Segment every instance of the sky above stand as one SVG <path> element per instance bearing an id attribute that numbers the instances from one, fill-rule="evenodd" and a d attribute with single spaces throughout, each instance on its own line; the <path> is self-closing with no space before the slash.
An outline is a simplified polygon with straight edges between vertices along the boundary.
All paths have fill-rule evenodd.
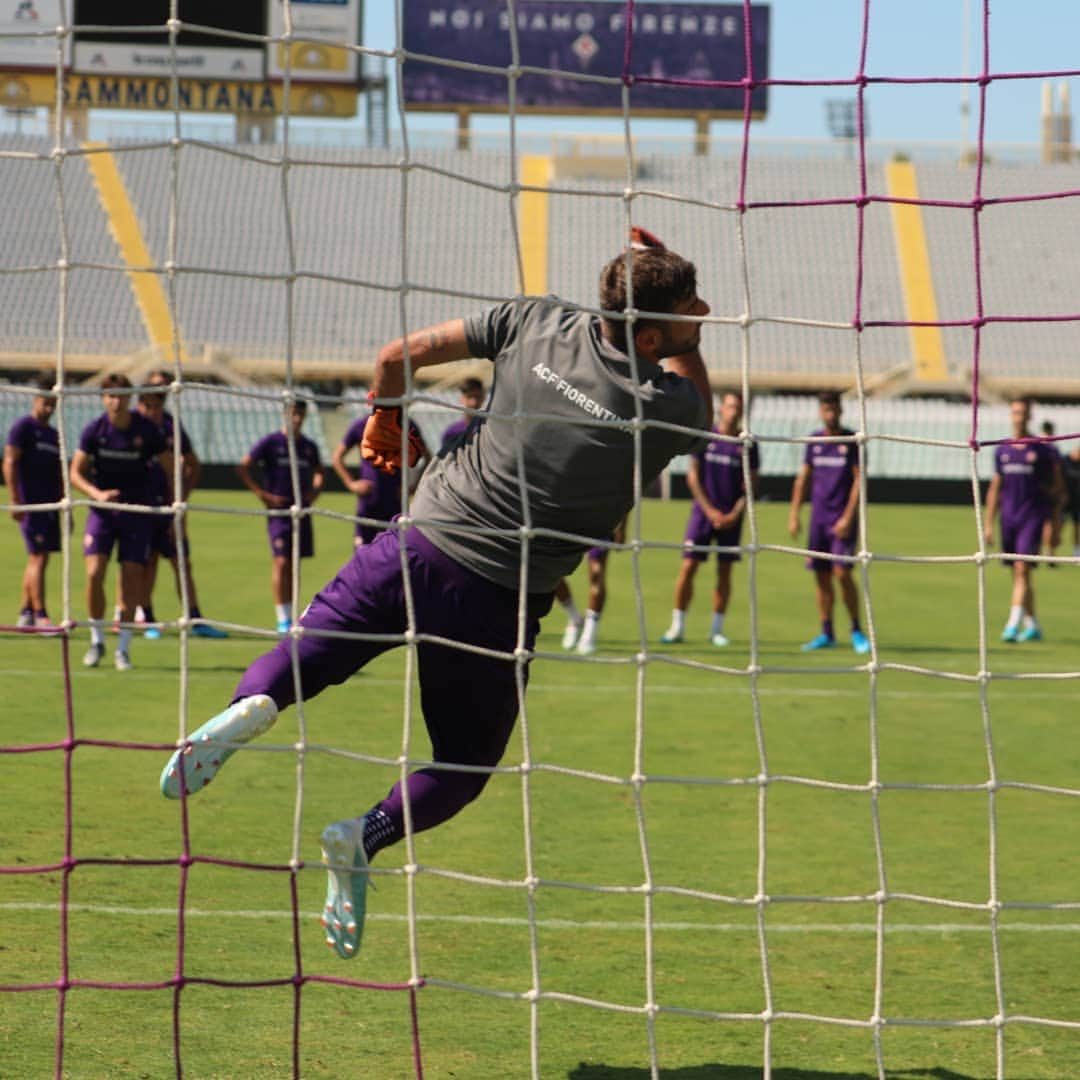
<path id="1" fill-rule="evenodd" d="M 866 75 L 873 77 L 958 77 L 983 72 L 983 0 L 870 0 Z M 771 0 L 770 77 L 779 79 L 826 80 L 854 78 L 858 71 L 864 12 L 864 0 Z M 1080 2 L 1076 0 L 994 0 L 989 21 L 989 73 L 1080 71 Z M 939 85 L 869 85 L 864 95 L 870 138 L 891 141 L 973 141 L 978 134 L 979 88 Z M 754 134 L 790 138 L 827 138 L 826 101 L 855 97 L 855 87 L 771 87 L 767 119 L 754 124 Z M 993 81 L 986 92 L 986 138 L 987 142 L 1038 143 L 1043 78 Z M 395 4 L 389 0 L 367 0 L 364 46 L 391 50 L 396 44 Z M 518 129 L 525 133 L 562 132 L 621 132 L 618 119 L 579 120 L 561 117 L 520 117 Z M 641 121 L 634 122 L 634 134 L 679 134 L 691 131 L 690 121 Z M 451 130 L 457 121 L 449 116 L 408 113 L 410 130 Z M 505 130 L 504 119 L 476 116 L 473 130 Z M 739 135 L 739 123 L 716 121 L 713 133 Z M 968 118 L 963 112 L 965 100 L 971 105 Z M 1054 78 L 1055 94 L 1063 77 Z"/>

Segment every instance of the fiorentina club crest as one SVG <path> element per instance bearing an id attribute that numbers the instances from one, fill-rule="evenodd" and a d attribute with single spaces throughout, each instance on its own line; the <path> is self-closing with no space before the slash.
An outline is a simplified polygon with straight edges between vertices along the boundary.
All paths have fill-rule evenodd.
<path id="1" fill-rule="evenodd" d="M 599 51 L 599 45 L 595 38 L 589 33 L 582 33 L 573 43 L 571 47 L 583 68 L 589 65 Z"/>

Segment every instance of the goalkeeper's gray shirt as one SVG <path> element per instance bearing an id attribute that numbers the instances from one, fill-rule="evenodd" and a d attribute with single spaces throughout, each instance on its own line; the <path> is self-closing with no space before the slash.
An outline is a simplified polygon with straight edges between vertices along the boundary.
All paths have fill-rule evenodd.
<path id="1" fill-rule="evenodd" d="M 602 337 L 599 318 L 547 299 L 506 302 L 465 321 L 466 338 L 473 356 L 493 359 L 496 369 L 485 422 L 474 426 L 462 444 L 427 468 L 409 510 L 424 535 L 448 556 L 483 577 L 507 588 L 518 589 L 525 541 L 520 530 L 527 523 L 536 531 L 528 540 L 527 592 L 547 592 L 573 571 L 593 540 L 606 540 L 634 502 L 635 437 L 630 426 L 636 415 L 635 399 L 640 400 L 643 420 L 704 430 L 707 407 L 694 383 L 638 357 L 639 380 L 635 385 L 630 360 Z M 702 449 L 707 439 L 650 423 L 641 430 L 641 486 L 648 486 L 675 455 Z M 549 531 L 576 534 L 581 540 L 550 535 Z"/>

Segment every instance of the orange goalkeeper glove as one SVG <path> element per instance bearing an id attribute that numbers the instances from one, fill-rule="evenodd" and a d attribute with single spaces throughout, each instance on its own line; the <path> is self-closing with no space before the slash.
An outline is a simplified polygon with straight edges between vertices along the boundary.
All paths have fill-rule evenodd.
<path id="1" fill-rule="evenodd" d="M 363 459 L 371 462 L 374 467 L 385 473 L 392 474 L 400 470 L 402 463 L 402 438 L 401 409 L 376 407 L 369 417 L 365 426 L 361 446 L 361 454 Z M 408 464 L 411 469 L 426 453 L 426 448 L 417 430 L 410 425 L 407 443 Z"/>

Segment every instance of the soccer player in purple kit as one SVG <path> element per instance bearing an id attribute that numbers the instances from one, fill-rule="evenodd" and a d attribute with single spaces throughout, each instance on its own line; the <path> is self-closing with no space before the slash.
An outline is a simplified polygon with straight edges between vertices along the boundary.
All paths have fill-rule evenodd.
<path id="1" fill-rule="evenodd" d="M 701 452 L 691 457 L 687 480 L 694 501 L 685 534 L 683 563 L 676 581 L 671 625 L 660 639 L 665 644 L 681 643 L 684 639 L 686 614 L 692 598 L 694 578 L 699 566 L 707 560 L 709 553 L 693 549 L 712 544 L 722 547 L 739 547 L 747 496 L 741 444 L 731 441 L 740 435 L 743 411 L 742 395 L 733 390 L 722 394 L 719 422 L 714 430 L 729 439 L 715 439 Z M 731 591 L 731 573 L 734 562 L 740 559 L 739 553 L 717 551 L 717 577 L 713 595 L 713 614 L 709 637 L 713 647 L 727 647 L 730 640 L 722 633 Z M 751 489 L 756 492 L 759 466 L 758 446 L 752 442 L 749 448 Z"/>
<path id="2" fill-rule="evenodd" d="M 819 394 L 819 411 L 824 427 L 813 432 L 811 437 L 851 438 L 851 442 L 807 443 L 803 463 L 794 483 L 789 514 L 789 532 L 794 539 L 800 532 L 800 510 L 808 488 L 811 505 L 808 548 L 813 553 L 851 556 L 855 551 L 860 472 L 864 462 L 852 431 L 840 425 L 842 410 L 840 395 L 834 391 Z M 852 625 L 851 642 L 855 653 L 867 654 L 871 647 L 860 626 L 858 592 L 849 563 L 811 556 L 806 566 L 815 572 L 816 597 L 821 626 L 819 634 L 802 646 L 805 652 L 834 647 L 836 643 L 833 627 L 834 580 L 838 585 Z"/>
<path id="3" fill-rule="evenodd" d="M 171 480 L 172 455 L 159 428 L 132 408 L 129 393 L 115 392 L 130 389 L 131 384 L 125 375 L 111 374 L 102 381 L 104 413 L 84 428 L 70 466 L 70 484 L 96 502 L 150 505 L 148 462 L 157 457 Z M 136 606 L 142 597 L 144 568 L 148 560 L 152 525 L 151 514 L 92 506 L 89 510 L 83 546 L 87 577 L 86 596 L 90 621 L 91 644 L 82 662 L 88 667 L 97 667 L 104 655 L 105 574 L 114 545 L 118 549 L 120 602 L 122 622 L 132 623 Z M 117 670 L 124 671 L 131 669 L 130 652 L 131 628 L 121 627 L 114 659 Z"/>
<path id="4" fill-rule="evenodd" d="M 579 655 L 591 655 L 596 652 L 598 645 L 598 632 L 607 597 L 607 576 L 608 560 L 611 549 L 605 546 L 598 545 L 589 549 L 586 555 L 586 565 L 588 574 L 589 588 L 586 610 L 581 622 L 579 635 L 573 647 Z M 618 544 L 624 543 L 626 523 L 624 518 L 616 527 L 609 539 Z"/>
<path id="5" fill-rule="evenodd" d="M 147 376 L 146 386 L 162 388 L 160 392 L 145 392 L 140 395 L 136 406 L 139 412 L 157 426 L 165 439 L 167 448 L 175 455 L 175 431 L 179 429 L 182 489 L 181 498 L 186 501 L 198 482 L 201 464 L 186 431 L 165 408 L 166 391 L 172 380 L 167 372 L 158 369 Z M 152 600 L 160 557 L 164 556 L 172 565 L 178 598 L 183 598 L 175 519 L 170 514 L 152 517 L 150 558 L 145 570 L 140 608 L 135 617 L 148 624 L 143 635 L 152 640 L 161 637 L 161 630 L 156 624 Z M 166 477 L 160 463 L 152 460 L 149 464 L 151 505 L 160 506 L 168 505 L 172 477 Z M 190 619 L 202 620 L 194 577 L 192 571 L 190 541 L 185 531 L 183 572 L 186 580 Z M 197 621 L 190 630 L 194 637 L 221 639 L 229 636 L 225 630 Z"/>
<path id="6" fill-rule="evenodd" d="M 1044 525 L 1055 504 L 1060 504 L 1063 492 L 1062 474 L 1058 452 L 1052 444 L 1034 441 L 1028 430 L 1031 408 L 1029 399 L 1018 397 L 1009 402 L 1013 441 L 996 445 L 994 473 L 987 491 L 984 524 L 986 542 L 992 544 L 994 521 L 1000 509 L 1001 523 L 1001 548 L 1004 553 L 1035 556 L 1039 553 Z M 1012 587 L 1009 616 L 1000 638 L 1006 643 L 1039 641 L 1043 635 L 1035 614 L 1035 599 L 1032 575 L 1034 564 L 1028 561 L 1006 559 L 1003 564 L 1012 568 Z"/>
<path id="7" fill-rule="evenodd" d="M 8 490 L 14 520 L 19 524 L 27 552 L 27 561 L 21 584 L 21 605 L 17 625 L 23 627 L 50 625 L 46 607 L 46 571 L 50 552 L 60 551 L 60 515 L 58 510 L 23 510 L 22 505 L 59 502 L 63 495 L 62 472 L 58 431 L 49 424 L 56 405 L 53 376 L 43 374 L 32 383 L 38 392 L 32 397 L 30 413 L 17 419 L 8 432 L 3 454 L 3 477 Z"/>
<path id="8" fill-rule="evenodd" d="M 285 509 L 295 504 L 289 452 L 289 428 L 295 441 L 300 506 L 311 506 L 323 488 L 323 471 L 316 443 L 301 433 L 307 410 L 307 403 L 301 398 L 285 409 L 285 422 L 280 430 L 260 439 L 237 467 L 242 482 L 269 509 Z M 271 587 L 278 633 L 288 633 L 293 621 L 291 590 L 293 550 L 293 524 L 290 516 L 271 516 L 266 519 L 272 559 Z M 313 525 L 310 515 L 303 515 L 299 521 L 301 559 L 312 557 L 314 553 Z M 252 474 L 253 465 L 261 470 L 261 485 Z"/>
<path id="9" fill-rule="evenodd" d="M 352 559 L 314 599 L 298 624 L 306 632 L 257 659 L 242 678 L 229 707 L 190 736 L 165 766 L 160 785 L 167 798 L 202 789 L 236 747 L 267 730 L 296 696 L 290 652 L 297 650 L 304 699 L 344 680 L 409 630 L 402 573 L 403 553 L 409 575 L 423 712 L 436 767 L 416 770 L 362 816 L 327 825 L 320 839 L 330 875 L 323 921 L 327 942 L 344 959 L 355 955 L 362 936 L 369 862 L 379 850 L 403 838 L 407 797 L 413 830 L 422 831 L 448 820 L 479 795 L 504 751 L 519 711 L 519 665 L 527 665 L 541 618 L 551 607 L 554 587 L 578 564 L 586 547 L 564 535 L 607 536 L 633 505 L 635 445 L 640 445 L 641 481 L 647 486 L 674 455 L 696 450 L 711 422 L 711 396 L 699 349 L 701 320 L 710 310 L 697 294 L 694 265 L 659 246 L 629 249 L 609 262 L 601 274 L 600 307 L 609 314 L 628 310 L 627 263 L 636 310 L 682 317 L 634 320 L 632 363 L 624 318 L 595 316 L 550 297 L 509 300 L 473 317 L 446 322 L 384 345 L 377 360 L 373 392 L 390 403 L 405 393 L 405 363 L 413 369 L 475 356 L 492 360 L 496 374 L 487 418 L 473 435 L 428 467 L 412 504 L 413 525 L 385 531 L 374 543 L 356 549 Z M 402 445 L 400 410 L 384 404 L 366 430 L 363 453 L 379 467 L 399 468 Z M 347 640 L 329 634 L 344 632 L 399 636 L 393 640 Z M 639 406 L 647 425 L 636 439 L 630 427 Z M 530 533 L 521 532 L 527 517 L 520 477 L 526 477 Z M 447 638 L 473 649 L 445 646 L 438 638 Z M 523 410 L 533 419 L 523 426 L 517 418 Z"/>
<path id="10" fill-rule="evenodd" d="M 441 437 L 440 454 L 446 453 L 469 429 L 482 421 L 481 417 L 464 412 L 460 417 L 445 428 Z M 485 393 L 483 382 L 479 378 L 471 377 L 464 380 L 459 387 L 461 408 L 475 412 L 481 409 L 484 401 Z"/>
<path id="11" fill-rule="evenodd" d="M 361 456 L 358 475 L 354 478 L 344 462 L 351 449 L 362 445 L 364 431 L 370 417 L 369 413 L 353 421 L 332 455 L 331 464 L 347 490 L 357 495 L 356 517 L 372 519 L 379 522 L 388 522 L 401 511 L 401 473 L 388 474 L 376 468 Z M 354 545 L 369 544 L 384 530 L 383 526 L 358 521 L 354 531 Z M 422 437 L 416 425 L 410 420 L 411 436 L 422 442 Z M 409 475 L 413 481 L 419 480 L 419 470 Z M 422 456 L 428 457 L 426 446 Z"/>

